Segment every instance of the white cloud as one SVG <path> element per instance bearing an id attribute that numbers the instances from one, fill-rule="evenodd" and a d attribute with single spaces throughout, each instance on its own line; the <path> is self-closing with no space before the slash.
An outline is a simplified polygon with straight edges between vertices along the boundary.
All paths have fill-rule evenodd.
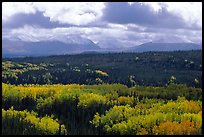
<path id="1" fill-rule="evenodd" d="M 202 28 L 202 2 L 141 2 L 144 4 L 149 6 L 154 10 L 152 11 L 158 12 L 163 8 L 167 9 L 167 11 L 183 19 L 189 26 L 189 27 L 193 25 L 197 25 L 198 27 Z"/>
<path id="2" fill-rule="evenodd" d="M 163 5 L 161 4 L 164 2 L 140 2 L 140 4 L 144 4 L 150 6 L 154 12 L 158 12 L 157 13 L 162 9 Z"/>
<path id="3" fill-rule="evenodd" d="M 32 26 L 26 25 L 22 28 L 12 29 L 11 31 L 7 31 L 7 33 L 3 35 L 3 38 L 12 39 L 19 39 L 23 41 L 34 41 L 32 42 L 46 40 L 53 35 L 53 34 L 50 29 L 39 28 L 38 26 Z"/>
<path id="4" fill-rule="evenodd" d="M 9 21 L 9 18 L 13 15 L 17 13 L 22 13 L 26 14 L 35 13 L 36 11 L 36 9 L 34 8 L 32 3 L 30 2 L 4 2 L 2 5 L 2 20 L 5 22 Z"/>
<path id="5" fill-rule="evenodd" d="M 24 3 L 22 2 L 18 2 L 14 3 L 10 2 L 8 3 L 3 3 L 2 12 L 3 16 L 2 14 L 3 21 L 8 21 L 9 18 L 13 15 L 19 13 L 26 13 L 24 14 L 34 13 L 37 11 L 41 11 L 45 17 L 49 17 L 52 22 L 66 23 L 76 25 L 85 25 L 89 23 L 93 22 L 99 19 L 103 14 L 102 10 L 105 6 L 104 3 L 94 2 L 63 2 L 65 3 L 59 2 L 53 2 L 55 3 L 49 2 L 28 2 Z"/>
<path id="6" fill-rule="evenodd" d="M 109 23 L 107 25 L 108 27 L 117 29 L 126 30 L 128 29 L 126 25 L 119 24 Z"/>
<path id="7" fill-rule="evenodd" d="M 84 25 L 92 22 L 97 20 L 98 19 L 103 15 L 102 10 L 105 6 L 104 3 L 100 3 L 90 2 L 92 3 L 84 2 L 67 2 L 61 3 L 63 2 L 57 3 L 49 3 L 43 2 L 45 3 L 39 2 L 41 3 L 35 3 L 36 8 L 38 8 L 38 10 L 43 12 L 44 16 L 49 17 L 51 21 L 57 21 L 60 23 L 67 23 L 77 25 Z"/>
<path id="8" fill-rule="evenodd" d="M 106 40 L 106 39 L 110 42 L 112 38 L 112 42 L 116 41 L 116 40 L 121 43 L 121 45 L 125 47 L 129 47 L 141 44 L 147 42 L 163 39 L 164 39 L 165 36 L 167 39 L 171 37 L 171 41 L 174 42 L 176 41 L 176 37 L 186 42 L 201 43 L 202 41 L 202 32 L 197 30 L 181 29 L 171 30 L 173 29 L 160 29 L 156 28 L 146 29 L 139 29 L 139 26 L 135 26 L 131 24 L 123 25 L 115 25 L 111 24 L 113 25 L 108 25 L 104 28 L 100 27 L 69 27 L 48 29 L 42 28 L 38 26 L 30 26 L 26 25 L 22 28 L 18 28 L 10 30 L 6 30 L 2 31 L 4 32 L 2 36 L 7 39 L 20 39 L 24 41 L 29 41 L 58 40 L 63 41 L 64 38 L 68 38 L 70 36 L 81 36 L 89 39 L 95 42 L 102 42 Z M 133 28 L 136 27 L 136 30 L 130 28 Z M 128 28 L 129 29 L 124 29 L 124 28 Z M 120 29 L 117 28 L 119 27 Z"/>
<path id="9" fill-rule="evenodd" d="M 41 11 L 45 17 L 49 17 L 50 21 L 62 23 L 66 23 L 76 25 L 85 25 L 92 22 L 96 21 L 102 17 L 103 15 L 103 9 L 105 8 L 105 4 L 102 2 L 53 2 L 55 3 L 49 2 L 4 2 L 2 5 L 2 19 L 4 22 L 8 21 L 11 16 L 18 13 L 23 13 L 27 14 L 34 13 L 37 11 Z M 195 24 L 201 28 L 202 28 L 202 3 L 200 2 L 140 2 L 141 5 L 144 4 L 149 6 L 154 12 L 159 13 L 159 11 L 163 8 L 167 9 L 167 11 L 185 20 L 189 26 L 194 25 L 196 25 Z M 134 2 L 129 2 L 130 5 L 134 4 Z"/>
<path id="10" fill-rule="evenodd" d="M 193 25 L 195 24 L 199 26 L 201 29 L 202 27 L 202 3 L 200 2 L 168 2 L 167 4 L 166 2 L 167 10 L 170 12 L 174 13 L 174 14 L 179 16 L 183 18 L 185 21 L 189 23 L 189 25 Z"/>

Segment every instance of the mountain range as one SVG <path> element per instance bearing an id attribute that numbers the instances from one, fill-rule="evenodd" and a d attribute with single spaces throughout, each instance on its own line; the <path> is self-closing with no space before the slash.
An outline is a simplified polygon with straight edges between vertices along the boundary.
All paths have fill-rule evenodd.
<path id="1" fill-rule="evenodd" d="M 187 42 L 174 42 L 176 43 L 171 42 L 159 41 L 144 43 L 143 44 L 128 48 L 121 47 L 117 48 L 106 48 L 108 47 L 104 48 L 100 47 L 102 43 L 107 43 L 105 42 L 100 42 L 100 44 L 96 44 L 92 41 L 90 39 L 84 38 L 80 36 L 70 36 L 68 37 L 53 37 L 47 40 L 41 41 L 25 41 L 18 39 L 13 40 L 3 39 L 2 42 L 2 57 L 14 57 L 35 56 L 39 56 L 60 55 L 68 54 L 89 53 L 97 53 L 118 52 L 138 52 L 159 51 L 167 51 L 188 50 L 197 50 L 202 49 L 202 45 L 193 43 Z M 109 41 L 108 44 L 112 45 Z M 115 47 L 115 44 L 113 44 L 114 46 Z"/>
<path id="2" fill-rule="evenodd" d="M 81 36 L 79 41 L 76 41 L 77 38 L 73 38 L 72 36 L 72 39 L 68 40 L 60 41 L 57 39 L 53 40 L 41 41 L 35 41 L 31 42 L 18 40 L 2 40 L 2 55 L 3 57 L 7 57 L 32 56 L 43 56 L 56 55 L 71 54 L 75 54 L 80 53 L 86 51 L 91 51 L 100 50 L 100 47 L 92 42 L 91 40 L 83 38 L 81 38 Z"/>
<path id="3" fill-rule="evenodd" d="M 185 42 L 181 43 L 160 43 L 148 42 L 150 43 L 145 43 L 138 46 L 132 47 L 129 49 L 125 51 L 130 52 L 141 52 L 156 51 L 171 51 L 186 50 L 197 50 L 202 49 L 202 46 L 194 43 L 183 43 Z"/>

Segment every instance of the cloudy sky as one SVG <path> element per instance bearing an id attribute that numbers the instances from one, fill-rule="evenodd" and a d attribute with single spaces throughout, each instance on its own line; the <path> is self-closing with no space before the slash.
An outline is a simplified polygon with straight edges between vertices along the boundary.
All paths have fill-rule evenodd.
<path id="1" fill-rule="evenodd" d="M 29 41 L 38 41 L 56 39 L 60 40 L 65 37 L 68 38 L 71 36 L 80 36 L 91 40 L 103 48 L 111 47 L 129 47 L 138 45 L 147 42 L 185 42 L 202 43 L 202 2 L 134 2 L 110 2 L 106 3 L 102 2 L 71 2 L 61 3 L 51 2 L 47 3 L 41 2 L 19 2 L 15 3 L 11 2 L 4 2 L 2 5 L 2 35 L 3 39 Z"/>

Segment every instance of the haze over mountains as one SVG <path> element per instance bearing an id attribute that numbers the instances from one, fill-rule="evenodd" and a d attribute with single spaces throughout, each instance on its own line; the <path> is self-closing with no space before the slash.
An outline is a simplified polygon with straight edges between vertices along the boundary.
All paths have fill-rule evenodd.
<path id="1" fill-rule="evenodd" d="M 7 57 L 26 56 L 43 56 L 54 55 L 73 54 L 80 53 L 86 51 L 90 51 L 99 50 L 100 48 L 98 45 L 94 44 L 91 40 L 77 36 L 70 36 L 66 38 L 65 37 L 61 37 L 51 38 L 50 40 L 42 41 L 32 41 L 12 40 L 3 40 L 2 43 L 3 44 L 2 53 L 3 57 Z"/>
<path id="2" fill-rule="evenodd" d="M 90 39 L 84 38 L 80 36 L 65 36 L 67 37 L 61 36 L 62 37 L 57 36 L 59 37 L 53 37 L 49 39 L 42 41 L 23 41 L 19 39 L 12 40 L 4 39 L 3 38 L 2 45 L 3 43 L 2 50 L 2 56 L 5 57 L 11 57 L 32 56 L 41 56 L 58 55 L 71 54 L 86 53 L 115 52 L 138 52 L 159 51 L 167 51 L 188 50 L 195 50 L 202 49 L 202 46 L 198 44 L 188 42 L 184 42 L 178 39 L 173 42 L 173 40 L 168 41 L 168 38 L 164 38 L 153 42 L 144 43 L 140 45 L 136 45 L 133 47 L 120 47 L 122 46 L 117 47 L 118 43 L 112 42 L 114 43 L 108 42 L 103 42 L 96 44 L 92 41 Z M 103 44 L 109 44 L 109 46 L 105 45 L 102 49 Z M 114 44 L 112 48 L 108 48 L 106 47 L 111 47 L 111 44 Z"/>

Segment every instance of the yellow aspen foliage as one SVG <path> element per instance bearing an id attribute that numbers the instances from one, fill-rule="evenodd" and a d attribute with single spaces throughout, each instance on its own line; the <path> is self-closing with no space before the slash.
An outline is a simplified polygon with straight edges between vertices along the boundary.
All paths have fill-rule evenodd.
<path id="1" fill-rule="evenodd" d="M 191 122 L 188 120 L 184 121 L 181 121 L 181 123 L 178 123 L 174 121 L 175 122 L 171 122 L 169 121 L 160 123 L 160 125 L 158 126 L 154 126 L 152 130 L 154 135 L 194 135 L 199 134 L 199 128 L 196 127 L 196 123 L 195 122 Z"/>
<path id="2" fill-rule="evenodd" d="M 133 97 L 129 97 L 121 96 L 118 98 L 118 102 L 119 104 L 117 105 L 125 105 L 129 104 L 131 107 L 133 105 L 134 99 Z"/>
<path id="3" fill-rule="evenodd" d="M 143 128 L 136 134 L 139 135 L 148 135 L 148 131 L 144 128 Z"/>
<path id="4" fill-rule="evenodd" d="M 17 132 L 19 132 L 19 134 L 35 134 L 50 135 L 55 135 L 59 133 L 59 128 L 60 124 L 55 120 L 50 117 L 47 116 L 43 117 L 37 117 L 37 114 L 34 112 L 27 112 L 26 110 L 22 111 L 13 110 L 13 108 L 8 109 L 10 110 L 6 110 L 2 109 L 2 125 L 6 127 L 11 131 L 13 130 Z M 61 125 L 61 133 L 63 134 L 67 134 L 67 131 L 64 125 Z M 16 123 L 14 129 L 9 129 L 9 125 L 13 123 L 14 120 Z M 21 129 L 23 125 L 24 129 Z M 22 133 L 21 132 L 22 130 Z"/>
<path id="5" fill-rule="evenodd" d="M 95 70 L 95 72 L 104 76 L 109 76 L 106 72 L 99 70 Z"/>
<path id="6" fill-rule="evenodd" d="M 90 93 L 84 93 L 86 94 L 81 94 L 79 97 L 79 102 L 77 106 L 79 107 L 88 108 L 90 107 L 99 104 L 97 105 L 101 104 L 105 104 L 107 100 L 106 99 L 104 96 L 98 94 Z"/>

